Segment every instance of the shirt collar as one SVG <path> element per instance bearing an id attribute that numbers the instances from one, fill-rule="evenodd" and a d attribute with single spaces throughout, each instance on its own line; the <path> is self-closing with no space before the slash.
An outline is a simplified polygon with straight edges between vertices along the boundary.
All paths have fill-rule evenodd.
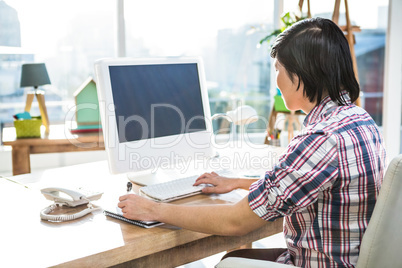
<path id="1" fill-rule="evenodd" d="M 316 121 L 330 109 L 338 106 L 340 105 L 336 102 L 332 101 L 329 95 L 327 96 L 321 100 L 320 104 L 316 106 L 309 112 L 304 121 L 303 124 L 305 127 L 316 122 Z M 341 93 L 341 97 L 345 100 L 346 104 L 349 105 L 351 104 L 351 101 L 347 91 L 343 90 Z"/>

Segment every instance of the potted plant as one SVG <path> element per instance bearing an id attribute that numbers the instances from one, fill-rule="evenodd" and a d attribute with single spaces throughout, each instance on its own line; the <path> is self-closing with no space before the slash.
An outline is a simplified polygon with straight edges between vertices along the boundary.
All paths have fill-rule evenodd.
<path id="1" fill-rule="evenodd" d="M 295 14 L 296 13 L 290 12 L 286 12 L 281 18 L 282 24 L 283 22 L 283 27 L 280 28 L 275 30 L 259 41 L 260 45 L 261 45 L 265 42 L 266 42 L 271 45 L 272 45 L 272 40 L 277 37 L 277 36 L 295 23 L 302 20 L 306 19 L 307 17 L 300 16 L 300 17 Z"/>

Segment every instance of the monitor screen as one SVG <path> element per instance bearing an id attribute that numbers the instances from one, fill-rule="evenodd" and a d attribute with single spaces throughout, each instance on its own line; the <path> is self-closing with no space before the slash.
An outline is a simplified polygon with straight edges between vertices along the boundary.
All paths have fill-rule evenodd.
<path id="1" fill-rule="evenodd" d="M 154 138 L 206 130 L 200 85 L 197 68 L 197 64 L 192 63 L 186 64 L 169 64 L 135 65 L 111 66 L 109 68 L 113 99 L 115 106 L 115 112 L 119 141 L 123 142 Z"/>
<path id="2" fill-rule="evenodd" d="M 125 173 L 146 170 L 153 170 L 201 156 L 209 157 L 214 155 L 213 140 L 213 135 L 208 95 L 202 62 L 201 58 L 156 58 L 150 59 L 128 58 L 117 58 L 100 60 L 95 63 L 95 70 L 100 111 L 103 133 L 109 166 L 111 173 Z"/>

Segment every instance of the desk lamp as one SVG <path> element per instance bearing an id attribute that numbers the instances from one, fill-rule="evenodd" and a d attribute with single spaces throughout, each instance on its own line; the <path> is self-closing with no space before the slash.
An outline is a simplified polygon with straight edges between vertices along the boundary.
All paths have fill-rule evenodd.
<path id="1" fill-rule="evenodd" d="M 30 112 L 34 96 L 36 96 L 38 102 L 39 108 L 41 115 L 43 124 L 45 127 L 45 135 L 49 134 L 49 121 L 46 107 L 45 102 L 44 91 L 38 89 L 38 86 L 50 84 L 50 80 L 44 63 L 32 63 L 28 64 L 22 64 L 22 69 L 20 87 L 34 87 L 34 90 L 27 93 L 27 97 L 26 102 L 25 111 Z"/>
<path id="2" fill-rule="evenodd" d="M 212 116 L 212 120 L 222 117 L 227 119 L 228 121 L 233 123 L 237 125 L 244 125 L 252 123 L 258 120 L 258 116 L 256 110 L 250 106 L 246 105 L 242 106 L 240 106 L 234 110 L 226 113 L 215 114 Z"/>
<path id="3" fill-rule="evenodd" d="M 242 106 L 238 106 L 235 110 L 227 112 L 226 114 L 224 113 L 215 114 L 210 118 L 213 120 L 219 118 L 224 118 L 228 120 L 230 122 L 236 125 L 241 125 L 241 126 L 249 124 L 257 121 L 258 119 L 258 115 L 256 111 L 253 107 L 246 105 Z"/>

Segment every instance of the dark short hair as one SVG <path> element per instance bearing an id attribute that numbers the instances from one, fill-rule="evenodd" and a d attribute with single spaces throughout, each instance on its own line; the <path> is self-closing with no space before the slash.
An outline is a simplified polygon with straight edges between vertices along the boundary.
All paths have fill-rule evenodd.
<path id="1" fill-rule="evenodd" d="M 349 45 L 342 31 L 335 23 L 330 20 L 321 18 L 303 19 L 287 29 L 276 38 L 271 51 L 271 57 L 276 58 L 287 71 L 292 83 L 294 74 L 299 78 L 298 89 L 300 88 L 300 82 L 302 81 L 304 85 L 304 95 L 312 102 L 320 103 L 326 90 L 332 100 L 337 102 L 341 105 L 345 105 L 346 103 L 341 94 L 342 89 L 348 92 L 352 102 L 358 98 L 360 89 L 353 70 L 353 65 L 351 57 Z"/>

